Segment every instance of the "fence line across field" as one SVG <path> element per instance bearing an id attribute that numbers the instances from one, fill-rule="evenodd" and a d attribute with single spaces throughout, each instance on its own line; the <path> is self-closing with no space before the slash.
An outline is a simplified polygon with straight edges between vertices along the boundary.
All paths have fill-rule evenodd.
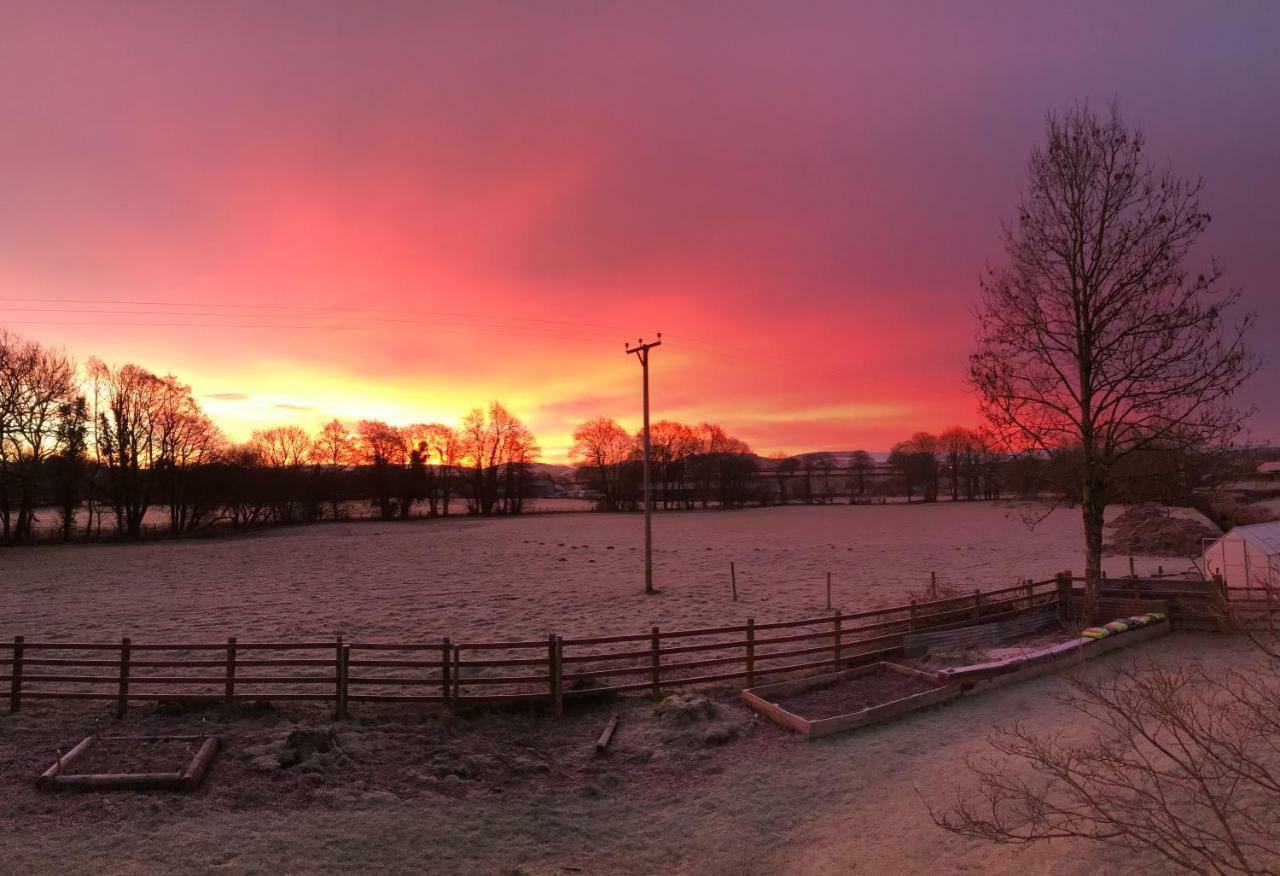
<path id="1" fill-rule="evenodd" d="M 657 697 L 666 689 L 741 678 L 751 687 L 759 678 L 824 668 L 844 668 L 902 656 L 904 636 L 923 630 L 943 630 L 1003 621 L 1032 613 L 1054 611 L 1064 617 L 1078 612 L 1083 580 L 1065 575 L 966 595 L 856 612 L 835 611 L 804 619 L 673 630 L 655 626 L 645 633 L 507 641 L 368 642 L 343 640 L 288 642 L 227 641 L 188 643 L 27 641 L 22 635 L 0 644 L 0 692 L 7 682 L 10 711 L 19 711 L 24 700 L 114 700 L 119 717 L 136 701 L 199 701 L 232 703 L 263 700 L 331 701 L 339 718 L 347 717 L 350 703 L 393 702 L 443 703 L 451 707 L 526 701 L 546 701 L 558 715 L 566 699 L 644 690 Z M 1218 583 L 1195 580 L 1116 578 L 1106 580 L 1101 596 L 1104 605 L 1127 606 L 1158 601 L 1167 605 L 1175 629 L 1221 629 L 1224 606 L 1233 595 Z M 1247 612 L 1270 617 L 1272 604 L 1240 603 Z"/>

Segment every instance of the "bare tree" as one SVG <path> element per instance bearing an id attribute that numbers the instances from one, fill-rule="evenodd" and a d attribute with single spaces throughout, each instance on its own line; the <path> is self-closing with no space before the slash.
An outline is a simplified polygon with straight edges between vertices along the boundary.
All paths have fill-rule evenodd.
<path id="1" fill-rule="evenodd" d="M 570 463 L 586 475 L 588 483 L 600 493 L 600 508 L 607 511 L 618 511 L 628 499 L 635 500 L 634 489 L 628 491 L 627 465 L 635 460 L 638 452 L 636 440 L 615 420 L 604 417 L 596 417 L 579 424 L 573 432 L 574 443 L 569 452 Z"/>
<path id="2" fill-rule="evenodd" d="M 339 490 L 339 476 L 343 470 L 357 462 L 358 455 L 355 440 L 347 427 L 337 418 L 324 425 L 312 441 L 310 460 L 315 478 L 323 481 L 320 494 L 326 498 L 331 519 L 338 520 L 346 515 Z"/>
<path id="3" fill-rule="evenodd" d="M 161 378 L 132 363 L 113 368 L 96 359 L 90 359 L 88 368 L 91 376 L 100 388 L 103 400 L 94 432 L 96 455 L 106 463 L 108 493 L 115 512 L 117 532 L 130 538 L 141 537 L 143 519 L 154 501 L 154 478 L 151 473 L 162 452 L 159 437 L 158 403 L 165 386 Z"/>
<path id="4" fill-rule="evenodd" d="M 75 396 L 75 366 L 65 354 L 5 333 L 0 333 L 0 480 L 0 519 L 5 537 L 20 541 L 30 541 L 34 533 L 37 500 L 45 463 L 59 449 L 60 415 Z M 9 489 L 16 488 L 17 509 L 12 508 Z"/>
<path id="5" fill-rule="evenodd" d="M 657 470 L 659 490 L 664 509 L 670 506 L 673 483 L 678 488 L 678 482 L 684 479 L 684 461 L 697 452 L 699 443 L 694 429 L 685 424 L 668 420 L 661 420 L 652 424 L 650 429 L 651 447 L 651 459 Z"/>
<path id="6" fill-rule="evenodd" d="M 941 433 L 937 438 L 944 457 L 947 476 L 950 488 L 952 501 L 959 501 L 962 489 L 962 483 L 966 485 L 966 498 L 974 498 L 971 479 L 966 476 L 973 466 L 977 436 L 973 430 L 960 426 L 953 426 Z"/>
<path id="7" fill-rule="evenodd" d="M 166 501 L 169 507 L 170 530 L 174 535 L 196 530 L 210 520 L 215 512 L 216 498 L 210 488 L 210 479 L 202 476 L 207 465 L 212 462 L 225 447 L 225 439 L 195 399 L 189 386 L 181 383 L 171 374 L 162 379 L 156 402 L 157 439 L 161 448 L 157 468 L 161 469 Z"/>
<path id="8" fill-rule="evenodd" d="M 487 516 L 497 513 L 520 513 L 529 484 L 529 467 L 538 451 L 536 441 L 521 421 L 495 400 L 487 409 L 475 408 L 465 416 L 460 433 L 460 460 L 466 471 L 468 513 Z"/>
<path id="9" fill-rule="evenodd" d="M 1075 742 L 1060 732 L 1037 734 L 1020 724 L 1000 729 L 991 738 L 994 755 L 968 762 L 978 784 L 971 792 L 958 791 L 954 805 L 931 814 L 938 825 L 955 833 L 1003 844 L 1029 844 L 1057 838 L 1079 838 L 1140 851 L 1190 872 L 1204 874 L 1272 874 L 1280 872 L 1280 683 L 1272 651 L 1270 668 L 1209 672 L 1195 665 L 1170 669 L 1154 664 L 1074 679 L 1065 701 L 1094 727 L 1087 741 Z"/>
<path id="10" fill-rule="evenodd" d="M 788 494 L 787 489 L 789 483 L 801 466 L 800 460 L 793 456 L 789 456 L 781 451 L 771 457 L 774 463 L 773 471 L 777 484 L 779 495 L 779 504 L 788 505 Z"/>
<path id="11" fill-rule="evenodd" d="M 374 500 L 379 509 L 381 520 L 391 520 L 396 516 L 396 506 L 394 500 L 397 490 L 397 476 L 407 461 L 408 451 L 403 433 L 399 429 L 381 421 L 363 420 L 358 424 L 357 431 L 362 460 L 368 466 L 371 475 Z"/>
<path id="12" fill-rule="evenodd" d="M 1216 264 L 1193 274 L 1185 260 L 1210 219 L 1198 203 L 1202 184 L 1157 168 L 1146 158 L 1142 133 L 1127 128 L 1114 104 L 1106 117 L 1083 105 L 1047 118 L 1046 145 L 1034 148 L 1016 224 L 1004 232 L 1008 263 L 989 271 L 983 282 L 978 349 L 971 357 L 970 380 L 981 394 L 983 413 L 1009 449 L 1079 453 L 1075 477 L 1081 500 L 1086 542 L 1086 616 L 1094 618 L 1101 575 L 1104 512 L 1111 496 L 1115 465 L 1128 454 L 1154 445 L 1193 445 L 1230 440 L 1242 419 L 1226 402 L 1257 366 L 1243 344 L 1251 315 L 1232 328 L 1225 324 L 1225 310 L 1239 295 L 1220 288 L 1221 270 Z"/>
<path id="13" fill-rule="evenodd" d="M 277 520 L 286 523 L 295 520 L 296 512 L 303 499 L 305 465 L 312 459 L 314 447 L 311 437 L 304 429 L 295 425 L 288 425 L 253 432 L 249 444 L 260 464 L 271 470 L 266 473 L 271 480 L 274 512 Z"/>
<path id="14" fill-rule="evenodd" d="M 854 502 L 852 494 L 856 491 L 856 495 L 860 497 L 865 496 L 867 476 L 874 471 L 875 465 L 874 461 L 870 454 L 864 450 L 856 450 L 851 455 L 847 466 L 851 477 L 850 487 L 851 491 L 850 503 Z"/>
<path id="15" fill-rule="evenodd" d="M 434 470 L 432 498 L 432 514 L 436 513 L 435 496 L 439 497 L 439 513 L 443 516 L 448 516 L 458 469 L 462 458 L 462 445 L 457 429 L 437 423 L 425 426 L 425 438 L 428 449 L 428 460 L 434 460 L 433 466 Z"/>

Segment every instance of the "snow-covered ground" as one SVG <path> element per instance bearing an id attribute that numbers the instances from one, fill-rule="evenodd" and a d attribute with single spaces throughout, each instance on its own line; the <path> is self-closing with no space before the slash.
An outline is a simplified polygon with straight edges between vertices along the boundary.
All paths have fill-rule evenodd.
<path id="1" fill-rule="evenodd" d="M 1006 587 L 1025 577 L 1045 578 L 1062 569 L 1083 570 L 1081 522 L 1077 510 L 1059 509 L 1031 529 L 1023 519 L 1044 510 L 1028 503 L 963 503 L 930 505 L 818 506 L 659 514 L 654 522 L 656 596 L 643 596 L 642 518 L 638 515 L 571 514 L 494 520 L 460 519 L 384 523 L 362 521 L 273 530 L 254 535 L 128 544 L 54 546 L 0 551 L 0 636 L 189 641 L 208 637 L 301 640 L 337 635 L 370 640 L 500 639 L 644 632 L 652 623 L 667 627 L 714 626 L 753 617 L 760 621 L 807 617 L 825 606 L 825 575 L 833 573 L 833 603 L 847 612 L 903 603 L 926 590 L 935 571 L 941 586 L 970 590 Z M 1138 559 L 1139 572 L 1179 564 L 1167 558 Z M 1108 557 L 1105 564 L 1115 574 L 1127 573 L 1127 557 Z M 739 600 L 731 601 L 729 562 L 736 564 Z"/>
<path id="2" fill-rule="evenodd" d="M 714 735 L 665 723 L 642 695 L 577 706 L 558 721 L 528 710 L 453 716 L 438 707 L 362 706 L 336 727 L 341 750 L 283 769 L 272 755 L 295 730 L 333 727 L 326 708 L 304 704 L 180 714 L 139 706 L 115 723 L 106 704 L 33 701 L 13 716 L 0 707 L 0 785 L 10 789 L 0 824 L 12 873 L 157 872 L 795 873 L 905 873 L 1080 874 L 1150 868 L 1151 861 L 1077 841 L 1020 850 L 955 837 L 933 826 L 926 804 L 946 807 L 955 787 L 969 787 L 965 758 L 985 755 L 991 726 L 1018 720 L 1037 730 L 1088 738 L 1089 721 L 1055 698 L 1066 689 L 1060 676 L 1048 676 L 811 745 L 744 708 L 732 686 L 702 691 L 715 702 Z M 276 530 L 248 537 L 17 549 L 0 552 L 0 636 L 78 639 L 308 639 L 336 633 L 370 639 L 498 638 L 643 631 L 651 624 L 680 627 L 814 615 L 825 604 L 825 574 L 831 571 L 835 601 L 847 611 L 898 603 L 926 590 L 932 570 L 945 588 L 993 588 L 1083 565 L 1079 512 L 1058 510 L 1030 530 L 1022 518 L 1041 509 L 1027 504 L 802 507 L 659 515 L 655 522 L 657 597 L 642 596 L 642 523 L 639 515 L 548 515 L 516 519 L 346 523 Z M 205 788 L 193 795 L 48 795 L 30 781 L 67 747 L 104 725 L 121 734 L 216 733 L 225 743 Z M 1217 637 L 1179 633 L 1140 651 L 1170 665 L 1192 659 L 1227 668 L 1253 658 L 1247 644 Z M 623 716 L 609 757 L 596 757 L 592 745 L 609 713 Z M 730 600 L 729 561 L 738 569 L 739 602 Z M 1127 557 L 1107 557 L 1113 574 L 1127 572 Z M 1095 668 L 1132 659 L 1121 652 L 1098 661 Z M 1171 560 L 1138 558 L 1141 572 Z"/>

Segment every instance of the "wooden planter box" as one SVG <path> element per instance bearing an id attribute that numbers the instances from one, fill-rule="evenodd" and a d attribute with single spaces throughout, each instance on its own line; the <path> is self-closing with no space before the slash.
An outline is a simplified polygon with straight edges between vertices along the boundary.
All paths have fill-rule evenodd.
<path id="1" fill-rule="evenodd" d="M 1147 626 L 1099 639 L 1081 637 L 1016 656 L 990 662 L 938 670 L 940 680 L 959 686 L 965 695 L 1030 679 L 1038 676 L 1083 664 L 1089 659 L 1114 650 L 1142 643 L 1169 634 L 1171 629 L 1168 621 L 1160 621 Z"/>
<path id="2" fill-rule="evenodd" d="M 86 738 L 61 757 L 37 779 L 37 787 L 48 790 L 158 790 L 191 791 L 200 785 L 219 747 L 219 740 L 214 737 L 185 736 L 149 737 L 99 737 L 95 735 Z M 130 741 L 137 742 L 180 741 L 200 743 L 194 755 L 181 771 L 145 773 L 76 773 L 67 771 L 85 752 L 101 741 L 113 742 Z"/>
<path id="3" fill-rule="evenodd" d="M 944 684 L 933 674 L 887 662 L 878 662 L 845 671 L 820 675 L 809 678 L 765 685 L 743 690 L 742 699 L 747 705 L 781 725 L 811 739 L 895 719 L 907 713 L 949 701 L 961 695 L 959 685 Z M 846 714 L 812 720 L 789 711 L 770 699 L 787 694 L 794 694 L 828 686 L 838 686 L 842 681 L 881 672 L 896 673 L 920 679 L 932 685 L 933 689 Z"/>

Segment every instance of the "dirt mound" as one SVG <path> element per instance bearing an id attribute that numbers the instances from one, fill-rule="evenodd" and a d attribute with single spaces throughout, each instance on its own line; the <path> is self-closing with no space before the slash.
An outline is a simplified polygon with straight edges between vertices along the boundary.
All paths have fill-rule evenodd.
<path id="1" fill-rule="evenodd" d="M 713 719 L 716 715 L 715 705 L 706 697 L 682 694 L 673 694 L 666 697 L 654 707 L 654 713 L 662 722 L 672 725 L 687 725 Z"/>
<path id="2" fill-rule="evenodd" d="M 1115 554 L 1184 557 L 1199 556 L 1204 538 L 1211 538 L 1216 534 L 1198 521 L 1171 516 L 1166 508 L 1156 505 L 1144 504 L 1130 508 L 1116 518 L 1111 525 L 1112 541 L 1107 547 L 1109 552 Z"/>

